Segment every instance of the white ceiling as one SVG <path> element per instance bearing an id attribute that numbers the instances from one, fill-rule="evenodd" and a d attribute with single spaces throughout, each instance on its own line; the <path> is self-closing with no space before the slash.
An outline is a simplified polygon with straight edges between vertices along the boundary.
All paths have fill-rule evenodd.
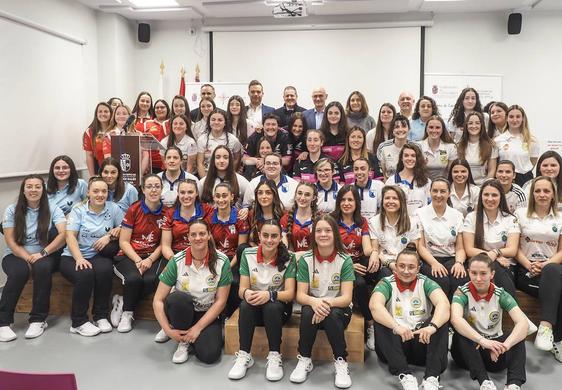
<path id="1" fill-rule="evenodd" d="M 438 0 L 325 0 L 323 5 L 308 5 L 307 10 L 309 15 L 341 17 L 345 15 L 361 15 L 402 14 L 453 13 L 505 11 L 520 11 L 524 12 L 533 11 L 562 10 L 562 0 Z M 263 18 L 262 23 L 266 23 L 268 19 L 273 20 L 272 14 L 272 7 L 266 6 L 263 0 L 176 0 L 180 7 L 184 7 L 184 10 L 136 10 L 128 0 L 75 0 L 91 8 L 104 12 L 116 13 L 130 20 L 198 20 L 209 21 L 214 19 L 251 18 Z"/>

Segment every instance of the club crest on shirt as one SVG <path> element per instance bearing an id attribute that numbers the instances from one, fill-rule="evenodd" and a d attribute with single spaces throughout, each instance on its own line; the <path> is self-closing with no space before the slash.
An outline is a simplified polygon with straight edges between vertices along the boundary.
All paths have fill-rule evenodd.
<path id="1" fill-rule="evenodd" d="M 557 226 L 553 224 L 552 229 L 552 231 L 556 233 L 557 231 L 558 233 L 558 228 Z"/>
<path id="2" fill-rule="evenodd" d="M 395 317 L 402 317 L 403 315 L 403 311 L 401 306 L 400 305 L 396 305 L 394 309 L 394 313 Z"/>
<path id="3" fill-rule="evenodd" d="M 498 311 L 493 311 L 489 313 L 489 321 L 494 325 L 498 323 L 500 319 L 500 312 Z"/>
<path id="4" fill-rule="evenodd" d="M 507 232 L 505 231 L 501 231 L 503 232 L 500 232 L 501 239 L 503 242 L 507 242 L 508 237 L 507 236 Z"/>
<path id="5" fill-rule="evenodd" d="M 279 286 L 283 282 L 283 278 L 281 274 L 277 273 L 272 276 L 271 283 L 275 286 Z"/>
<path id="6" fill-rule="evenodd" d="M 410 306 L 414 309 L 416 310 L 421 308 L 422 304 L 421 299 L 418 297 L 412 297 L 410 301 Z"/>
<path id="7" fill-rule="evenodd" d="M 456 237 L 457 233 L 455 228 L 454 226 L 452 227 L 451 228 L 450 232 L 453 237 Z"/>
<path id="8" fill-rule="evenodd" d="M 209 275 L 206 279 L 206 284 L 211 287 L 215 287 L 217 284 L 217 277 L 212 275 Z"/>
<path id="9" fill-rule="evenodd" d="M 408 243 L 408 239 L 404 236 L 402 236 L 400 241 L 402 245 L 403 244 L 404 245 Z"/>
<path id="10" fill-rule="evenodd" d="M 336 273 L 332 274 L 331 278 L 331 282 L 332 284 L 336 284 L 340 282 L 340 273 Z"/>

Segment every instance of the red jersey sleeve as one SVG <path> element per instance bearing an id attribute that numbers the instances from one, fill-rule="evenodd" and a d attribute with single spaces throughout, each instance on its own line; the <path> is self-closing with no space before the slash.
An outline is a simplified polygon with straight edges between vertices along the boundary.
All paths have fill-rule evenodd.
<path id="1" fill-rule="evenodd" d="M 92 136 L 91 129 L 89 128 L 84 132 L 83 137 L 83 150 L 86 151 L 93 152 L 92 140 Z"/>
<path id="2" fill-rule="evenodd" d="M 368 222 L 363 216 L 362 219 L 361 234 L 362 236 L 369 235 L 369 227 Z"/>
<path id="3" fill-rule="evenodd" d="M 164 221 L 162 226 L 162 230 L 170 230 L 172 229 L 172 225 L 173 215 L 175 211 L 175 207 L 171 207 L 167 209 L 166 208 Z"/>
<path id="4" fill-rule="evenodd" d="M 130 206 L 132 207 L 129 207 L 122 221 L 122 226 L 131 229 L 133 229 L 135 224 L 136 216 L 136 212 L 138 208 L 139 207 Z"/>
<path id="5" fill-rule="evenodd" d="M 289 232 L 288 231 L 287 226 L 288 228 L 288 215 L 286 212 L 282 217 L 280 221 L 280 224 L 282 228 L 282 232 L 285 233 Z"/>

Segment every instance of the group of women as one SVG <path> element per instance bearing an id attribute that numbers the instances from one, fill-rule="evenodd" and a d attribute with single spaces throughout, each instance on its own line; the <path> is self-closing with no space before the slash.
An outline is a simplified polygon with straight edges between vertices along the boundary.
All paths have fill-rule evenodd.
<path id="1" fill-rule="evenodd" d="M 421 96 L 415 107 L 411 121 L 387 103 L 381 107 L 376 127 L 368 133 L 357 125 L 348 129 L 345 109 L 338 102 L 329 103 L 320 129 L 309 129 L 300 115 L 292 117 L 288 140 L 302 140 L 299 153 L 292 156 L 292 172 L 283 171 L 284 159 L 265 135 L 258 145 L 250 178 L 242 167 L 243 141 L 262 128 L 246 121 L 243 101 L 231 97 L 226 114 L 204 99 L 200 105 L 200 120 L 191 124 L 187 102 L 182 96 L 173 98 L 171 109 L 163 99 L 153 103 L 149 93 L 141 92 L 133 110 L 136 120 L 126 124 L 130 109 L 115 99 L 97 105 L 95 118 L 83 138 L 91 177 L 87 183 L 79 178 L 73 160 L 63 155 L 52 160 L 47 181 L 35 174 L 23 178 L 17 202 L 7 207 L 2 226 L 8 249 L 1 265 L 8 278 L 0 300 L 0 341 L 10 341 L 18 337 L 11 327 L 16 303 L 30 274 L 34 278 L 33 305 L 25 338 L 40 337 L 47 326 L 52 273 L 58 269 L 74 286 L 70 331 L 86 337 L 112 331 L 129 332 L 133 328 L 134 312 L 140 300 L 154 292 L 153 310 L 162 330 L 154 338 L 158 343 L 172 339 L 179 344 L 171 360 L 182 364 L 192 352 L 201 362 L 212 363 L 221 358 L 221 319 L 239 309 L 240 350 L 227 377 L 240 380 L 254 363 L 251 348 L 255 326 L 265 326 L 269 344 L 266 378 L 275 382 L 284 376 L 280 351 L 282 327 L 292 315 L 294 301 L 300 305 L 300 332 L 298 364 L 289 377 L 292 382 L 302 383 L 313 368 L 311 354 L 318 329 L 325 330 L 334 355 L 335 385 L 340 388 L 351 387 L 344 333 L 354 309 L 366 319 L 366 348 L 375 351 L 407 390 L 419 387 L 407 363 L 426 365 L 423 389 L 439 389 L 439 377 L 446 367 L 449 324 L 454 330 L 451 351 L 454 360 L 487 390 L 496 389 L 486 372 L 509 367 L 506 389 L 518 389 L 525 381 L 524 342 L 530 324 L 514 300 L 516 288 L 539 298 L 542 312 L 535 345 L 562 362 L 562 227 L 560 183 L 561 156 L 548 150 L 538 159 L 523 108 L 492 103 L 487 125 L 475 90 L 468 88 L 462 92 L 448 124 L 439 116 L 433 99 Z M 148 132 L 165 140 L 165 152 L 142 156 L 147 171 L 139 190 L 124 181 L 120 163 L 109 156 L 111 135 L 123 128 L 132 133 Z M 115 296 L 110 310 L 113 274 L 123 281 L 123 296 Z M 502 309 L 509 313 L 516 325 L 511 333 L 502 331 Z M 367 104 L 355 91 L 352 108 Z M 87 312 L 93 295 L 92 320 Z M 424 126 L 421 140 L 416 126 Z"/>

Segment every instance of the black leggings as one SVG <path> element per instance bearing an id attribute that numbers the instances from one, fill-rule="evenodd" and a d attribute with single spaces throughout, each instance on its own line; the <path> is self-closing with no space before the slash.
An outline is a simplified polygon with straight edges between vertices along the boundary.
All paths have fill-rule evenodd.
<path id="1" fill-rule="evenodd" d="M 69 256 L 62 256 L 60 266 L 61 274 L 74 285 L 71 315 L 72 323 L 72 327 L 79 327 L 88 321 L 88 311 L 89 301 L 93 292 L 94 298 L 92 314 L 94 322 L 103 319 L 107 319 L 109 314 L 109 302 L 112 288 L 113 268 L 113 263 L 111 259 L 101 256 L 99 254 L 87 260 L 93 265 L 91 269 L 76 270 L 76 263 L 73 257 Z"/>
<path id="2" fill-rule="evenodd" d="M 194 310 L 193 297 L 188 293 L 175 291 L 167 296 L 164 307 L 165 313 L 172 328 L 179 330 L 187 330 L 199 321 L 207 312 L 198 312 Z M 195 355 L 202 363 L 211 364 L 218 361 L 221 355 L 222 343 L 222 331 L 219 319 L 218 318 L 201 331 L 193 346 Z"/>
<path id="3" fill-rule="evenodd" d="M 468 274 L 465 275 L 465 277 L 459 278 L 454 277 L 451 272 L 452 268 L 455 264 L 455 257 L 436 257 L 436 260 L 446 268 L 448 273 L 446 276 L 433 276 L 431 266 L 424 261 L 422 263 L 420 272 L 434 281 L 440 286 L 451 302 L 453 296 L 455 292 L 458 287 L 463 285 L 469 281 Z"/>
<path id="4" fill-rule="evenodd" d="M 134 262 L 125 256 L 119 256 L 115 259 L 117 262 L 114 267 L 114 272 L 121 280 L 123 284 L 123 311 L 135 311 L 137 305 L 140 300 L 154 292 L 158 283 L 158 276 L 166 265 L 167 261 L 162 257 L 154 262 L 150 268 L 141 275 Z M 147 254 L 141 257 L 144 259 L 150 255 Z"/>
<path id="5" fill-rule="evenodd" d="M 355 279 L 353 289 L 353 300 L 366 321 L 371 321 L 373 318 L 369 306 L 370 297 L 374 287 L 380 279 L 385 276 L 388 276 L 392 273 L 384 271 L 382 267 L 377 272 L 371 273 L 366 273 L 365 275 L 361 275 L 355 272 Z M 369 258 L 362 256 L 358 262 L 366 267 L 368 266 Z"/>
<path id="6" fill-rule="evenodd" d="M 516 344 L 508 351 L 500 356 L 497 362 L 492 361 L 490 355 L 490 351 L 482 348 L 477 349 L 477 344 L 457 332 L 453 334 L 453 341 L 451 349 L 451 355 L 456 364 L 461 367 L 470 371 L 470 377 L 474 380 L 478 380 L 480 385 L 485 380 L 489 380 L 488 372 L 498 372 L 507 368 L 507 385 L 513 384 L 520 386 L 526 382 L 526 374 L 525 370 L 526 354 L 524 340 Z M 505 333 L 500 337 L 493 339 L 500 342 L 505 341 L 510 333 Z"/>
<path id="7" fill-rule="evenodd" d="M 330 313 L 323 321 L 318 324 L 312 324 L 312 320 L 314 313 L 310 305 L 302 306 L 300 327 L 299 331 L 300 335 L 299 339 L 298 350 L 301 356 L 310 358 L 312 353 L 312 349 L 319 329 L 324 329 L 332 349 L 335 360 L 340 357 L 346 360 L 347 354 L 344 332 L 350 321 L 352 313 L 350 307 L 342 308 L 332 307 Z"/>
<path id="8" fill-rule="evenodd" d="M 7 280 L 2 292 L 0 300 L 0 326 L 7 326 L 14 322 L 14 312 L 19 298 L 28 279 L 31 273 L 33 280 L 33 293 L 32 308 L 29 318 L 29 322 L 42 322 L 46 320 L 49 312 L 52 281 L 52 274 L 57 265 L 58 261 L 55 257 L 47 256 L 38 260 L 33 264 L 29 264 L 23 259 L 12 254 L 5 256 L 2 262 L 2 268 L 7 276 Z"/>
<path id="9" fill-rule="evenodd" d="M 539 298 L 541 309 L 541 320 L 549 322 L 553 327 L 554 342 L 562 341 L 562 265 L 550 263 L 543 268 L 540 276 L 529 278 L 526 276 L 527 270 L 521 266 L 517 267 L 516 276 L 517 288 L 532 296 Z"/>
<path id="10" fill-rule="evenodd" d="M 493 282 L 496 286 L 501 287 L 511 295 L 515 300 L 516 289 L 514 279 L 514 266 L 504 267 L 498 262 L 494 260 L 493 264 L 495 273 L 494 277 Z"/>
<path id="11" fill-rule="evenodd" d="M 268 340 L 269 348 L 269 352 L 280 352 L 282 337 L 282 326 L 290 319 L 292 312 L 292 303 L 285 303 L 280 301 L 272 302 L 268 302 L 260 306 L 254 306 L 249 304 L 245 301 L 241 301 L 238 324 L 240 345 L 240 350 L 250 353 L 251 349 L 254 331 L 256 326 L 264 326 Z"/>
<path id="12" fill-rule="evenodd" d="M 442 326 L 431 336 L 429 344 L 423 344 L 419 342 L 419 336 L 413 337 L 415 338 L 404 343 L 399 335 L 395 335 L 390 328 L 375 322 L 375 350 L 380 360 L 388 363 L 389 370 L 392 375 L 411 374 L 412 372 L 408 364 L 412 364 L 426 367 L 424 378 L 431 376 L 439 376 L 447 367 L 447 360 L 448 324 Z M 429 324 L 428 319 L 423 326 Z"/>

